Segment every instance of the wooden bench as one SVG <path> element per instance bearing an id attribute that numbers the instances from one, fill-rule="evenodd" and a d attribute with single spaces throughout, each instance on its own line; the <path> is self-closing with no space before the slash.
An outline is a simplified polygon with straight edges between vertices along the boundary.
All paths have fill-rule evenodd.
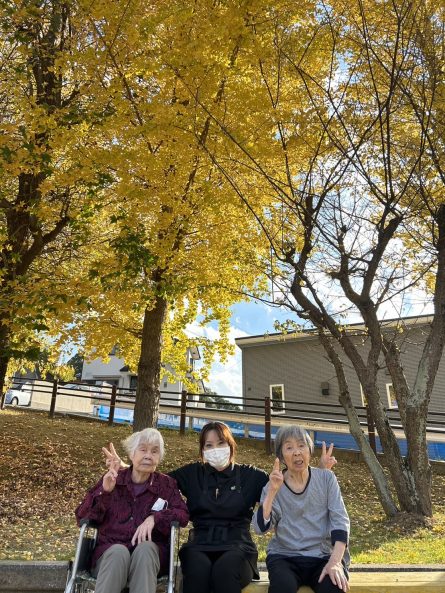
<path id="1" fill-rule="evenodd" d="M 370 572 L 366 571 L 355 571 L 350 573 L 350 593 L 445 593 L 445 571 L 383 571 L 379 572 L 375 571 Z M 267 574 L 263 572 L 260 575 L 260 581 L 254 581 L 243 589 L 243 593 L 267 593 L 269 584 Z M 312 589 L 308 587 L 300 587 L 297 593 L 313 593 Z"/>

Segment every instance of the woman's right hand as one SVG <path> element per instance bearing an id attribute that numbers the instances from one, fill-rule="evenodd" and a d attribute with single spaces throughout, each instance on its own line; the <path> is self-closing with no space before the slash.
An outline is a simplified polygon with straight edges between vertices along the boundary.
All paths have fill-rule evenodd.
<path id="1" fill-rule="evenodd" d="M 282 485 L 284 480 L 283 474 L 280 469 L 280 462 L 279 458 L 276 458 L 273 467 L 271 474 L 269 476 L 269 482 L 270 484 L 269 488 L 273 490 L 274 493 L 278 492 Z"/>
<path id="2" fill-rule="evenodd" d="M 117 453 L 112 442 L 109 443 L 109 448 L 105 447 L 102 447 L 102 451 L 105 456 L 105 462 L 108 469 L 112 467 L 118 471 L 121 467 L 125 467 L 121 459 Z"/>
<path id="3" fill-rule="evenodd" d="M 104 491 L 109 493 L 113 491 L 115 487 L 118 474 L 118 471 L 120 467 L 120 459 L 118 460 L 110 461 L 109 468 L 108 472 L 104 475 L 102 485 Z"/>
<path id="4" fill-rule="evenodd" d="M 284 479 L 283 474 L 280 469 L 280 462 L 279 458 L 276 458 L 271 472 L 269 476 L 269 485 L 267 493 L 264 499 L 262 504 L 263 510 L 263 517 L 266 523 L 270 520 L 271 513 L 272 509 L 273 501 L 277 493 L 281 487 L 283 483 Z"/>

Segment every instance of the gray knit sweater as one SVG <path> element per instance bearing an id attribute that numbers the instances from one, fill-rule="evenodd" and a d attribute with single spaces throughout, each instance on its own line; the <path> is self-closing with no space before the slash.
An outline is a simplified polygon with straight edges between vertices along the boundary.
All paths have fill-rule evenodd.
<path id="1" fill-rule="evenodd" d="M 309 481 L 304 491 L 300 493 L 295 493 L 284 483 L 275 497 L 269 522 L 265 523 L 263 517 L 262 505 L 268 489 L 269 483 L 263 489 L 259 508 L 255 513 L 251 523 L 256 533 L 260 534 L 274 528 L 275 532 L 269 543 L 267 550 L 269 554 L 276 554 L 284 556 L 292 556 L 325 557 L 331 554 L 334 542 L 338 540 L 348 543 L 350 522 L 335 474 L 329 470 L 310 467 Z M 349 556 L 347 548 L 344 557 L 345 565 L 349 566 Z"/>

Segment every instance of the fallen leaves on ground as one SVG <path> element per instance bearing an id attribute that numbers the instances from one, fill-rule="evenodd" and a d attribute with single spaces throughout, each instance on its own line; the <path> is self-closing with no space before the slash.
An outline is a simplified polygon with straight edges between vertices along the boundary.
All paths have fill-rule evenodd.
<path id="1" fill-rule="evenodd" d="M 73 556 L 77 533 L 74 512 L 88 488 L 96 482 L 104 471 L 104 462 L 100 448 L 112 440 L 122 456 L 123 452 L 120 442 L 130 434 L 132 427 L 119 425 L 111 427 L 95 421 L 60 417 L 50 420 L 46 414 L 28 411 L 6 410 L 0 413 L 0 536 L 1 540 L 0 559 L 65 560 Z M 436 513 L 430 529 L 420 526 L 406 529 L 406 521 L 386 521 L 366 466 L 362 463 L 341 460 L 335 469 L 351 519 L 352 529 L 350 548 L 353 558 L 360 562 L 423 563 L 443 562 L 445 555 L 445 476 L 434 475 L 433 497 Z M 160 471 L 166 471 L 198 459 L 198 439 L 196 434 L 188 434 L 182 437 L 175 430 L 162 430 L 166 444 L 165 459 Z M 239 440 L 237 461 L 254 464 L 270 472 L 274 458 L 266 455 L 261 442 Z M 260 560 L 264 560 L 268 537 L 256 537 L 260 553 Z"/>

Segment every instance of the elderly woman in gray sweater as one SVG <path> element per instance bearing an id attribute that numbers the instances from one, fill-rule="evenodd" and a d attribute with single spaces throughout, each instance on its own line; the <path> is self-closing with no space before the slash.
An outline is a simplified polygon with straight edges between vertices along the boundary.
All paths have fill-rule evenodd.
<path id="1" fill-rule="evenodd" d="M 294 593 L 302 585 L 311 586 L 316 593 L 335 593 L 349 591 L 348 578 L 349 555 L 347 550 L 349 534 L 349 519 L 335 474 L 329 470 L 310 467 L 310 461 L 314 446 L 308 432 L 296 425 L 280 428 L 275 439 L 276 458 L 268 483 L 263 489 L 260 505 L 253 518 L 253 528 L 258 535 L 271 530 L 275 531 L 267 548 L 267 565 L 270 580 L 269 593 Z M 282 472 L 279 465 L 283 462 L 286 467 Z"/>

